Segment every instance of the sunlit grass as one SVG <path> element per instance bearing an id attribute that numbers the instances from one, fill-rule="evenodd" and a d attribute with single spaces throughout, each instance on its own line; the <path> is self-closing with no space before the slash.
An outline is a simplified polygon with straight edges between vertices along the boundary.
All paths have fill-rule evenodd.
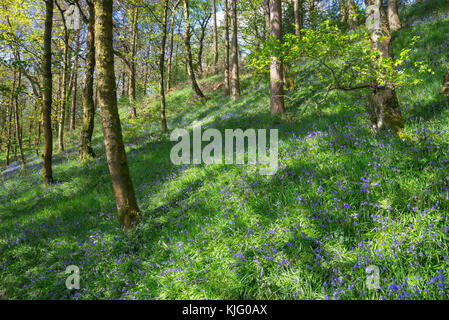
<path id="1" fill-rule="evenodd" d="M 160 131 L 158 98 L 144 99 L 138 106 L 138 118 L 132 119 L 125 100 L 119 106 L 131 173 L 143 219 L 134 232 L 128 235 L 120 231 L 98 122 L 93 145 L 98 158 L 82 163 L 77 160 L 77 131 L 68 140 L 69 151 L 56 155 L 54 163 L 55 186 L 45 187 L 41 184 L 40 160 L 35 157 L 24 170 L 1 171 L 0 204 L 0 289 L 10 299 L 448 299 L 448 276 L 449 148 L 449 108 L 447 100 L 437 96 L 448 61 L 447 34 L 437 31 L 448 26 L 448 19 L 423 22 L 395 34 L 395 50 L 399 51 L 416 32 L 422 36 L 415 57 L 427 59 L 436 75 L 426 77 L 423 85 L 416 88 L 406 87 L 398 91 L 409 140 L 388 134 L 374 136 L 370 133 L 364 105 L 365 93 L 337 94 L 320 108 L 320 115 L 293 102 L 286 103 L 291 118 L 271 118 L 269 111 L 269 86 L 255 77 L 244 76 L 241 97 L 234 103 L 220 91 L 208 91 L 205 103 L 195 99 L 189 86 L 170 92 L 167 97 L 168 128 L 191 128 L 195 120 L 205 128 L 274 128 L 279 129 L 279 170 L 274 176 L 261 176 L 255 167 L 222 165 L 172 165 L 169 155 L 174 142 Z M 70 291 L 65 288 L 66 267 L 73 264 L 80 268 L 81 289 Z M 376 290 L 368 288 L 365 268 L 371 265 L 379 267 L 380 288 Z M 303 97 L 308 88 L 300 85 L 290 96 Z M 221 81 L 220 76 L 207 79 L 211 84 Z"/>

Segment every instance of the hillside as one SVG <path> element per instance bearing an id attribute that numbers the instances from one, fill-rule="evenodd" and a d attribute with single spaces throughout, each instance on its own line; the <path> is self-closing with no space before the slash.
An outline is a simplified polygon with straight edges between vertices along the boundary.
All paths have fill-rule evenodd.
<path id="1" fill-rule="evenodd" d="M 393 34 L 394 52 L 400 52 L 416 34 L 420 37 L 414 49 L 413 59 L 426 61 L 436 74 L 426 76 L 423 85 L 400 88 L 398 95 L 405 123 L 405 139 L 389 133 L 372 135 L 365 109 L 366 91 L 333 92 L 317 112 L 312 108 L 302 108 L 309 89 L 306 84 L 299 83 L 286 102 L 287 115 L 271 118 L 269 84 L 265 77 L 247 73 L 241 79 L 242 95 L 235 103 L 220 90 L 210 90 L 224 79 L 220 75 L 200 80 L 202 87 L 206 88 L 206 102 L 196 100 L 189 85 L 181 86 L 167 95 L 167 117 L 169 130 L 201 124 L 203 129 L 254 128 L 279 130 L 279 169 L 274 176 L 260 175 L 254 165 L 174 165 L 170 160 L 171 143 L 169 133 L 160 133 L 159 100 L 153 97 L 143 98 L 137 109 L 138 118 L 131 118 L 129 107 L 124 99 L 119 105 L 126 150 L 142 218 L 141 222 L 131 234 L 122 233 L 118 222 L 99 120 L 97 115 L 93 144 L 97 157 L 85 163 L 78 162 L 78 130 L 68 136 L 67 150 L 54 156 L 55 185 L 42 186 L 41 159 L 30 157 L 24 170 L 16 163 L 0 168 L 0 296 L 11 299 L 449 299 L 449 283 L 448 239 L 449 235 L 449 100 L 437 95 L 449 65 L 449 33 L 440 30 L 449 30 L 449 2 L 440 0 L 436 6 L 415 5 L 400 12 L 406 28 Z M 67 276 L 64 272 L 69 265 L 79 266 L 81 278 L 81 290 L 68 291 L 64 285 Z M 379 285 L 378 289 L 369 287 L 367 267 L 379 270 Z"/>

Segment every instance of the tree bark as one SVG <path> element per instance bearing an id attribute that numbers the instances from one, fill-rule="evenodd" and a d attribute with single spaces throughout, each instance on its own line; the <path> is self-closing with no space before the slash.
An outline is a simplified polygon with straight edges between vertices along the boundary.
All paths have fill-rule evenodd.
<path id="1" fill-rule="evenodd" d="M 10 99 L 10 103 L 8 104 L 8 108 L 7 129 L 7 143 L 6 156 L 6 160 L 5 165 L 9 167 L 10 161 L 11 142 L 12 136 L 12 117 L 14 100 L 15 84 L 15 71 L 14 73 L 12 87 Z"/>
<path id="2" fill-rule="evenodd" d="M 18 72 L 17 85 L 13 92 L 14 100 L 14 104 L 15 123 L 16 141 L 19 147 L 20 157 L 20 159 L 23 166 L 25 164 L 25 160 L 23 150 L 22 136 L 22 132 L 20 124 L 19 109 L 18 92 L 14 92 L 21 86 L 21 71 L 19 70 Z M 16 71 L 14 71 L 14 84 L 16 81 Z M 20 60 L 20 57 L 17 58 Z"/>
<path id="3" fill-rule="evenodd" d="M 230 49 L 229 32 L 229 18 L 228 1 L 224 0 L 224 22 L 225 44 L 225 52 L 224 67 L 225 87 L 226 95 L 230 94 L 231 87 L 230 82 L 230 60 L 229 53 Z"/>
<path id="4" fill-rule="evenodd" d="M 303 26 L 302 16 L 303 8 L 303 0 L 294 0 L 294 12 L 295 26 L 295 34 L 299 37 L 301 37 L 301 30 Z"/>
<path id="5" fill-rule="evenodd" d="M 273 115 L 277 114 L 284 113 L 284 107 L 283 76 L 283 68 L 282 63 L 278 56 L 271 56 L 272 63 L 270 67 L 270 96 L 271 114 Z M 282 41 L 282 15 L 281 0 L 270 0 L 271 35 L 277 39 L 277 40 Z"/>
<path id="6" fill-rule="evenodd" d="M 159 81 L 159 91 L 161 102 L 161 107 L 160 111 L 162 131 L 166 132 L 168 128 L 167 127 L 165 111 L 166 107 L 165 94 L 164 78 L 165 56 L 165 49 L 167 33 L 167 18 L 168 4 L 168 0 L 165 0 L 162 21 L 162 35 L 160 52 L 159 67 L 160 76 Z"/>
<path id="7" fill-rule="evenodd" d="M 80 40 L 79 42 L 80 34 L 78 31 L 76 42 L 75 58 L 74 62 L 73 71 L 73 85 L 72 102 L 70 118 L 70 131 L 71 131 L 75 130 L 76 122 L 75 124 L 76 118 L 76 111 L 77 97 L 78 75 L 78 68 L 79 52 Z"/>
<path id="8" fill-rule="evenodd" d="M 131 29 L 132 27 L 131 35 L 132 39 L 131 46 L 131 52 L 129 82 L 129 95 L 132 113 L 133 117 L 136 117 L 136 62 L 137 44 L 138 30 L 137 26 L 138 22 L 138 6 L 136 6 L 133 11 L 132 16 L 132 20 Z"/>
<path id="9" fill-rule="evenodd" d="M 197 97 L 204 98 L 204 95 L 198 85 L 195 76 L 193 66 L 191 49 L 190 40 L 190 34 L 189 11 L 189 0 L 184 0 L 184 5 L 185 27 L 185 36 L 184 40 L 186 49 L 186 62 L 187 70 L 191 83 L 193 89 Z"/>
<path id="10" fill-rule="evenodd" d="M 232 63 L 231 74 L 231 89 L 232 99 L 235 100 L 240 96 L 239 75 L 239 66 L 238 61 L 239 63 L 238 56 L 239 54 L 238 49 L 237 26 L 237 15 L 236 0 L 231 0 L 231 59 Z"/>
<path id="11" fill-rule="evenodd" d="M 347 15 L 346 0 L 339 0 L 339 7 L 340 21 L 341 23 L 345 23 L 347 20 Z"/>
<path id="12" fill-rule="evenodd" d="M 402 116 L 400 111 L 399 104 L 394 88 L 387 86 L 379 86 L 376 80 L 372 82 L 372 94 L 368 112 L 372 123 L 372 131 L 377 132 L 381 130 L 389 129 L 395 132 L 401 131 L 404 127 Z M 375 14 L 377 9 L 380 19 L 379 28 L 373 31 L 370 36 L 372 50 L 378 50 L 383 58 L 393 57 L 391 38 L 387 17 L 381 0 L 368 0 L 370 5 L 367 10 L 367 15 Z"/>
<path id="13" fill-rule="evenodd" d="M 398 11 L 397 0 L 388 0 L 388 18 L 390 29 L 396 31 L 401 29 L 402 27 L 398 13 Z"/>
<path id="14" fill-rule="evenodd" d="M 94 83 L 95 59 L 95 8 L 93 3 L 89 2 L 88 7 L 89 14 L 88 23 L 88 31 L 86 43 L 86 66 L 84 84 L 82 99 L 83 109 L 83 123 L 80 138 L 80 160 L 83 161 L 95 156 L 92 147 L 92 138 L 94 127 L 95 106 L 94 97 Z"/>
<path id="15" fill-rule="evenodd" d="M 95 0 L 95 34 L 97 75 L 98 97 L 101 113 L 101 117 L 106 155 L 117 207 L 119 221 L 123 230 L 129 231 L 135 223 L 139 220 L 140 216 L 139 210 L 136 199 L 134 187 L 130 176 L 127 158 L 124 146 L 121 127 L 117 105 L 116 88 L 114 69 L 113 32 L 113 22 L 112 18 L 113 0 Z"/>
<path id="16" fill-rule="evenodd" d="M 216 7 L 216 1 L 214 0 L 212 0 L 213 23 L 213 37 L 214 57 L 214 75 L 217 75 L 218 73 L 218 49 L 217 30 L 217 26 Z"/>
<path id="17" fill-rule="evenodd" d="M 349 26 L 351 30 L 353 30 L 357 27 L 358 23 L 357 12 L 357 6 L 354 0 L 347 0 L 347 4 L 348 20 Z"/>
<path id="18" fill-rule="evenodd" d="M 198 70 L 200 75 L 202 75 L 203 72 L 202 59 L 204 44 L 204 40 L 206 32 L 206 29 L 211 16 L 209 13 L 200 23 L 201 33 L 199 40 L 198 60 Z"/>
<path id="19" fill-rule="evenodd" d="M 71 58 L 71 50 L 69 44 L 70 35 L 66 23 L 64 16 L 64 11 L 58 6 L 63 21 L 64 35 L 64 54 L 63 67 L 62 90 L 62 98 L 60 111 L 59 118 L 58 137 L 58 141 L 59 151 L 64 151 L 64 134 L 65 124 L 66 110 L 69 94 L 68 95 L 69 75 L 69 62 Z"/>
<path id="20" fill-rule="evenodd" d="M 170 31 L 171 31 L 170 35 L 169 46 L 168 60 L 167 65 L 167 91 L 169 91 L 171 87 L 171 75 L 172 61 L 173 51 L 174 33 L 175 35 L 174 24 L 175 20 L 176 10 L 181 0 L 178 0 L 175 4 L 172 10 L 170 26 Z"/>
<path id="21" fill-rule="evenodd" d="M 272 0 L 264 0 L 264 9 L 265 27 L 265 38 L 268 39 L 271 33 L 271 27 L 270 8 L 270 1 Z"/>
<path id="22" fill-rule="evenodd" d="M 43 65 L 42 69 L 43 71 L 43 102 L 42 107 L 43 121 L 44 139 L 43 162 L 43 180 L 44 184 L 49 184 L 53 183 L 52 164 L 52 152 L 53 142 L 52 137 L 51 118 L 52 96 L 52 79 L 51 60 L 52 56 L 51 47 L 52 30 L 53 20 L 53 0 L 46 0 L 46 11 L 44 35 L 44 42 Z"/>

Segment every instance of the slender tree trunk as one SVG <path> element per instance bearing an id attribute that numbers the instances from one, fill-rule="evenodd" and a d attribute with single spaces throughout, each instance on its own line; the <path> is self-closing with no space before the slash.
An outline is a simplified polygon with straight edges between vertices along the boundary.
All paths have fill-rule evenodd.
<path id="1" fill-rule="evenodd" d="M 101 119 L 104 136 L 105 150 L 117 207 L 119 221 L 124 231 L 129 231 L 135 223 L 139 220 L 140 216 L 139 210 L 136 199 L 133 183 L 130 176 L 127 158 L 123 141 L 121 126 L 117 106 L 116 87 L 114 71 L 113 30 L 113 22 L 112 18 L 113 4 L 113 0 L 95 0 L 95 33 L 96 57 L 98 96 L 101 113 Z"/>
<path id="2" fill-rule="evenodd" d="M 195 76 L 193 66 L 191 49 L 190 40 L 190 34 L 189 11 L 189 0 L 184 0 L 184 5 L 185 27 L 185 36 L 184 40 L 186 49 L 186 61 L 187 71 L 191 82 L 192 88 L 197 96 L 200 98 L 204 98 L 204 95 L 198 85 Z"/>
<path id="3" fill-rule="evenodd" d="M 64 134 L 65 124 L 66 110 L 68 98 L 69 63 L 70 57 L 69 37 L 69 33 L 66 26 L 64 28 L 64 61 L 63 63 L 62 98 L 60 113 L 59 124 L 58 141 L 59 151 L 64 151 Z"/>
<path id="4" fill-rule="evenodd" d="M 165 132 L 167 131 L 167 127 L 165 111 L 166 106 L 165 95 L 164 78 L 165 56 L 165 49 L 167 33 L 167 18 L 168 4 L 168 0 L 165 0 L 164 5 L 164 10 L 162 20 L 162 35 L 160 52 L 159 69 L 160 74 L 159 85 L 159 91 L 161 102 L 161 107 L 160 111 L 162 131 Z"/>
<path id="5" fill-rule="evenodd" d="M 121 78 L 120 76 L 121 83 L 120 81 L 121 86 L 120 97 L 123 97 L 125 95 L 125 91 L 126 85 L 125 86 L 126 76 L 126 71 L 125 67 L 126 67 L 124 62 L 122 60 L 121 71 Z"/>
<path id="6" fill-rule="evenodd" d="M 126 67 L 124 62 L 122 62 L 122 74 L 121 91 L 121 96 L 124 96 L 126 92 Z"/>
<path id="7" fill-rule="evenodd" d="M 341 23 L 345 23 L 347 20 L 347 15 L 346 0 L 339 0 L 339 7 L 340 21 Z"/>
<path id="8" fill-rule="evenodd" d="M 29 119 L 29 123 L 28 138 L 28 148 L 31 149 L 33 137 L 33 129 L 34 119 L 36 115 L 36 106 L 35 104 L 33 112 Z"/>
<path id="9" fill-rule="evenodd" d="M 171 87 L 171 74 L 173 50 L 174 34 L 175 34 L 174 25 L 175 20 L 176 10 L 181 0 L 178 0 L 175 4 L 172 10 L 170 26 L 170 32 L 169 49 L 167 67 L 167 91 L 169 91 Z"/>
<path id="10" fill-rule="evenodd" d="M 94 82 L 95 60 L 95 9 L 93 4 L 89 3 L 88 8 L 89 14 L 88 27 L 88 31 L 86 43 L 86 65 L 85 76 L 82 100 L 83 108 L 83 122 L 80 139 L 80 159 L 83 161 L 95 156 L 92 147 L 92 138 L 94 127 L 95 105 L 93 96 L 94 94 Z"/>
<path id="11" fill-rule="evenodd" d="M 57 102 L 56 113 L 56 121 L 54 121 L 54 128 L 57 134 L 59 133 L 59 123 L 60 125 L 59 119 L 61 111 L 62 105 L 62 86 L 63 88 L 62 82 L 63 76 L 62 78 L 62 73 L 59 68 L 59 72 L 57 72 L 58 79 L 57 84 L 58 82 L 57 95 L 56 93 L 57 99 L 56 104 Z"/>
<path id="12" fill-rule="evenodd" d="M 52 95 L 52 79 L 51 60 L 52 56 L 51 47 L 52 27 L 53 19 L 53 0 L 46 0 L 46 14 L 45 21 L 44 42 L 43 65 L 42 69 L 43 71 L 43 103 L 42 107 L 43 119 L 44 141 L 43 160 L 43 178 L 44 184 L 49 184 L 53 183 L 52 166 L 52 152 L 53 142 L 52 138 L 51 117 Z"/>
<path id="13" fill-rule="evenodd" d="M 353 30 L 357 27 L 358 23 L 357 12 L 357 8 L 356 4 L 354 0 L 347 0 L 348 19 L 349 26 L 351 30 Z"/>
<path id="14" fill-rule="evenodd" d="M 208 15 L 202 23 L 201 28 L 201 33 L 199 41 L 198 61 L 198 66 L 199 74 L 202 75 L 203 71 L 203 67 L 202 60 L 204 44 L 204 40 L 206 32 L 207 25 L 209 20 L 210 20 L 210 15 Z"/>
<path id="15" fill-rule="evenodd" d="M 239 53 L 238 50 L 237 27 L 237 15 L 236 0 L 231 0 L 231 59 L 232 63 L 231 76 L 231 89 L 232 99 L 235 100 L 240 96 L 239 75 L 239 70 L 238 57 Z"/>
<path id="16" fill-rule="evenodd" d="M 229 31 L 229 18 L 228 1 L 224 0 L 224 21 L 225 43 L 225 52 L 224 67 L 225 87 L 226 95 L 230 94 L 231 87 L 230 80 L 230 59 L 229 54 L 230 50 Z"/>
<path id="17" fill-rule="evenodd" d="M 217 75 L 218 73 L 218 50 L 217 31 L 217 26 L 216 7 L 216 1 L 214 0 L 212 0 L 213 23 L 213 36 L 214 56 L 214 75 Z"/>
<path id="18" fill-rule="evenodd" d="M 147 96 L 147 92 L 148 78 L 148 64 L 145 63 L 144 68 L 144 72 L 143 70 L 144 74 L 143 76 L 144 80 L 143 87 L 143 92 L 144 96 Z M 148 54 L 150 51 L 149 49 Z"/>
<path id="19" fill-rule="evenodd" d="M 14 74 L 12 88 L 11 92 L 10 103 L 9 102 L 8 107 L 7 134 L 7 139 L 6 160 L 6 166 L 9 166 L 10 162 L 10 152 L 11 148 L 12 130 L 12 117 L 14 100 L 15 86 L 15 71 Z"/>
<path id="20" fill-rule="evenodd" d="M 445 95 L 448 96 L 449 94 L 449 70 L 445 77 L 443 84 L 443 87 L 441 91 L 440 92 L 441 95 Z"/>
<path id="21" fill-rule="evenodd" d="M 278 56 L 272 56 L 272 63 L 270 69 L 270 97 L 271 113 L 272 115 L 282 113 L 284 112 L 284 105 L 283 78 L 283 68 L 282 63 Z M 271 0 L 270 14 L 271 20 L 271 33 L 277 40 L 282 41 L 282 15 L 281 0 Z"/>
<path id="22" fill-rule="evenodd" d="M 39 156 L 39 150 L 41 142 L 41 138 L 42 122 L 43 117 L 42 116 L 42 110 L 40 110 L 38 118 L 38 125 L 37 136 L 37 140 L 35 144 L 35 148 L 36 156 Z"/>
<path id="23" fill-rule="evenodd" d="M 75 130 L 76 111 L 77 97 L 78 75 L 78 69 L 79 49 L 80 43 L 79 39 L 80 37 L 80 33 L 77 34 L 76 44 L 75 57 L 73 69 L 73 88 L 72 101 L 70 123 L 70 129 L 71 131 Z"/>
<path id="24" fill-rule="evenodd" d="M 129 95 L 131 106 L 132 113 L 133 117 L 136 117 L 136 62 L 137 44 L 138 30 L 137 26 L 138 22 L 138 15 L 139 13 L 137 5 L 133 11 L 132 18 L 132 24 L 131 26 L 132 30 L 131 35 L 132 39 L 131 48 L 130 71 L 129 78 Z"/>
<path id="25" fill-rule="evenodd" d="M 398 11 L 397 0 L 388 0 L 388 18 L 390 29 L 396 31 L 401 29 L 402 27 L 398 13 Z"/>
<path id="26" fill-rule="evenodd" d="M 381 130 L 388 129 L 397 132 L 403 129 L 404 125 L 397 97 L 394 88 L 387 86 L 380 86 L 375 80 L 372 85 L 372 94 L 371 101 L 368 112 L 372 123 L 372 131 L 377 132 Z M 393 57 L 392 49 L 391 36 L 388 26 L 388 22 L 385 10 L 382 4 L 382 0 L 369 0 L 370 5 L 367 11 L 367 16 L 376 14 L 376 10 L 380 17 L 380 23 L 379 28 L 373 31 L 370 36 L 372 50 L 378 50 L 383 58 Z"/>
<path id="27" fill-rule="evenodd" d="M 264 0 L 264 9 L 265 27 L 265 38 L 268 39 L 271 33 L 271 27 L 270 8 L 270 1 L 272 0 Z"/>
<path id="28" fill-rule="evenodd" d="M 20 123 L 18 94 L 15 89 L 13 92 L 14 94 L 14 104 L 15 124 L 16 140 L 19 147 L 20 157 L 20 159 L 23 166 L 25 164 L 25 160 L 23 151 L 22 136 L 22 132 Z M 20 69 L 17 73 L 18 73 L 17 83 L 17 87 L 15 88 L 20 88 L 21 84 L 21 72 Z M 14 82 L 16 82 L 16 75 L 16 71 L 14 71 Z M 20 56 L 18 59 L 20 60 Z"/>
<path id="29" fill-rule="evenodd" d="M 15 141 L 14 146 L 14 157 L 16 163 L 18 161 L 17 152 L 17 141 Z"/>
<path id="30" fill-rule="evenodd" d="M 64 55 L 63 63 L 62 98 L 60 111 L 59 118 L 58 137 L 58 141 L 59 151 L 64 151 L 64 134 L 65 126 L 66 110 L 68 102 L 69 94 L 69 87 L 68 89 L 70 83 L 69 78 L 69 66 L 71 58 L 71 49 L 69 45 L 70 35 L 69 29 L 68 29 L 65 17 L 65 12 L 57 2 L 55 2 L 60 12 L 61 18 L 63 23 L 64 37 L 64 50 L 63 57 Z"/>
<path id="31" fill-rule="evenodd" d="M 294 16 L 296 28 L 295 26 L 295 34 L 299 37 L 301 37 L 301 30 L 303 27 L 302 15 L 303 7 L 303 0 L 294 0 Z"/>

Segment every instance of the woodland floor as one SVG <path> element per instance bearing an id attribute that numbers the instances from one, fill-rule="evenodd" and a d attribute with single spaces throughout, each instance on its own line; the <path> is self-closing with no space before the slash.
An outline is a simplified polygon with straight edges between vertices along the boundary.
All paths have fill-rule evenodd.
<path id="1" fill-rule="evenodd" d="M 170 92 L 167 98 L 168 128 L 191 128 L 196 119 L 204 128 L 216 128 L 223 132 L 225 128 L 279 128 L 279 170 L 274 176 L 263 176 L 252 166 L 210 165 L 172 165 L 169 152 L 175 143 L 159 130 L 159 100 L 147 98 L 138 106 L 138 117 L 132 120 L 125 99 L 120 101 L 121 119 L 130 168 L 143 218 L 135 231 L 128 236 L 120 231 L 98 120 L 94 138 L 95 159 L 83 164 L 77 160 L 77 131 L 67 137 L 68 150 L 54 155 L 54 173 L 57 183 L 47 188 L 42 185 L 41 160 L 35 156 L 29 158 L 25 170 L 16 163 L 0 170 L 0 296 L 10 299 L 425 299 L 449 299 L 448 237 L 449 233 L 449 102 L 438 95 L 444 75 L 449 66 L 449 33 L 440 30 L 449 30 L 448 5 L 413 8 L 402 14 L 407 28 L 393 35 L 396 53 L 416 35 L 420 36 L 412 57 L 425 60 L 435 72 L 418 87 L 403 87 L 398 93 L 406 127 L 405 140 L 391 134 L 371 135 L 365 110 L 366 92 L 333 93 L 316 114 L 313 108 L 303 109 L 311 88 L 298 82 L 298 89 L 288 92 L 287 115 L 273 119 L 269 112 L 269 88 L 267 80 L 243 75 L 241 97 L 234 103 L 221 90 L 212 90 L 222 79 L 218 76 L 202 80 L 209 87 L 206 103 L 196 102 L 189 86 Z M 66 290 L 64 269 L 71 264 L 80 267 L 81 282 L 79 290 Z M 380 289 L 367 288 L 367 266 L 379 267 Z"/>

